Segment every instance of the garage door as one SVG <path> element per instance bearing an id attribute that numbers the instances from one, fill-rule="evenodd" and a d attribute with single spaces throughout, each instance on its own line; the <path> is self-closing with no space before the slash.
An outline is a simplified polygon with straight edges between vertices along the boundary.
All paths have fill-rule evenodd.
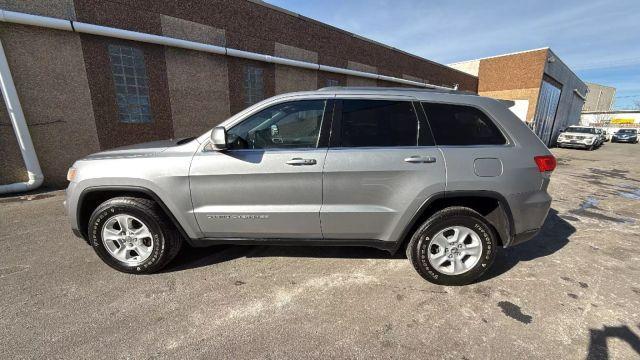
<path id="1" fill-rule="evenodd" d="M 534 120 L 534 131 L 543 142 L 547 145 L 549 145 L 551 137 L 561 93 L 561 88 L 543 79 L 540 95 Z"/>

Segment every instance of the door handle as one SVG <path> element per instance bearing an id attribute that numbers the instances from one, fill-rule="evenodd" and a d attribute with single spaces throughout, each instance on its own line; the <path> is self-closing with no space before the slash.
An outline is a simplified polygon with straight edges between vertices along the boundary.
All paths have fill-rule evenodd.
<path id="1" fill-rule="evenodd" d="M 404 161 L 410 163 L 432 163 L 436 162 L 436 158 L 435 157 L 425 156 L 410 156 L 412 157 L 405 158 Z"/>
<path id="2" fill-rule="evenodd" d="M 314 165 L 318 162 L 314 159 L 306 159 L 298 158 L 294 158 L 286 162 L 286 164 L 295 166 L 308 165 Z"/>

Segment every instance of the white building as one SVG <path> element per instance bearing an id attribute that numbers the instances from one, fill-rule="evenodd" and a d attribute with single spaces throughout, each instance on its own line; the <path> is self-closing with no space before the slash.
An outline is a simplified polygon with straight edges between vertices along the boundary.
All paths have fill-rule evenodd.
<path id="1" fill-rule="evenodd" d="M 609 111 L 590 111 L 582 112 L 580 122 L 582 125 L 616 129 L 619 128 L 640 128 L 640 110 L 611 110 Z"/>

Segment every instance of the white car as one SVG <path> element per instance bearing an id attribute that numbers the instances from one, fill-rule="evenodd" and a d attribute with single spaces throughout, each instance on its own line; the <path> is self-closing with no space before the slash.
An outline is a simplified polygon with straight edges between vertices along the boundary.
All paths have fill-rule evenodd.
<path id="1" fill-rule="evenodd" d="M 576 126 L 570 126 L 560 134 L 557 140 L 557 146 L 559 147 L 582 148 L 592 150 L 600 145 L 600 136 L 594 127 Z"/>

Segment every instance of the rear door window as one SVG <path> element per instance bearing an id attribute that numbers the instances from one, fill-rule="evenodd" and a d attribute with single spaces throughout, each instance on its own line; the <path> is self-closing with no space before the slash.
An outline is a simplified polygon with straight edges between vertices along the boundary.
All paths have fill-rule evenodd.
<path id="1" fill-rule="evenodd" d="M 418 120 L 412 102 L 408 101 L 370 100 L 342 100 L 340 124 L 338 129 L 339 135 L 338 146 L 347 147 L 385 147 L 418 146 Z"/>
<path id="2" fill-rule="evenodd" d="M 506 143 L 506 139 L 494 123 L 479 109 L 469 106 L 446 104 L 429 103 L 423 102 L 422 104 L 432 131 L 435 141 L 437 145 L 451 145 L 455 146 L 474 145 L 501 145 Z"/>

